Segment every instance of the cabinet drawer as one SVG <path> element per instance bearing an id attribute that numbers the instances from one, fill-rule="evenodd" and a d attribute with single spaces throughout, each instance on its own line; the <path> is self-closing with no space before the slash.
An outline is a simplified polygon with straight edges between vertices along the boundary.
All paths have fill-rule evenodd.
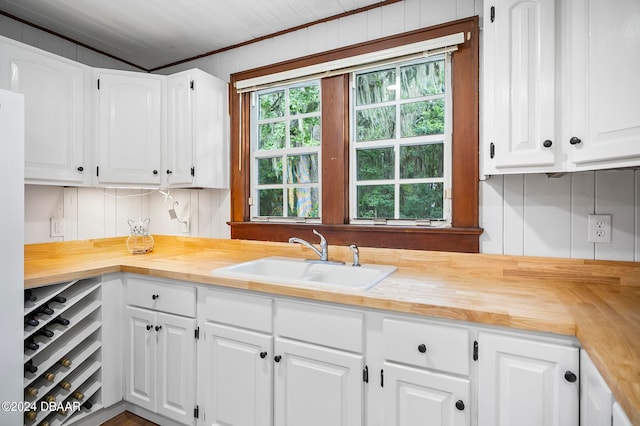
<path id="1" fill-rule="evenodd" d="M 205 312 L 206 320 L 271 334 L 273 331 L 273 299 L 240 293 L 226 291 L 212 290 L 207 290 L 205 297 Z"/>
<path id="2" fill-rule="evenodd" d="M 278 300 L 276 306 L 276 331 L 279 336 L 359 353 L 363 352 L 363 328 L 364 314 L 359 312 L 313 304 L 285 301 Z"/>
<path id="3" fill-rule="evenodd" d="M 383 319 L 384 356 L 386 360 L 437 370 L 464 375 L 469 375 L 470 354 L 469 335 L 468 330 L 460 328 L 427 323 L 392 319 Z"/>
<path id="4" fill-rule="evenodd" d="M 125 303 L 127 304 L 175 314 L 190 317 L 196 317 L 196 288 L 191 286 L 171 283 L 166 283 L 148 279 L 136 277 L 127 277 L 125 295 Z"/>

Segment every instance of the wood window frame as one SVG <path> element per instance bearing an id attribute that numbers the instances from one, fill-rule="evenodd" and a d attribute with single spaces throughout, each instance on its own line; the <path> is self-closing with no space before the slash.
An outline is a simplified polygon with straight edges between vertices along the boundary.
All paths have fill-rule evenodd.
<path id="1" fill-rule="evenodd" d="M 383 38 L 268 66 L 232 74 L 230 96 L 231 140 L 231 238 L 268 241 L 285 241 L 294 236 L 316 241 L 311 229 L 316 229 L 327 237 L 330 244 L 340 245 L 355 244 L 361 246 L 478 253 L 479 249 L 479 238 L 482 231 L 478 223 L 479 197 L 478 192 L 479 170 L 479 40 L 478 17 L 474 17 Z M 249 201 L 251 179 L 249 175 L 251 158 L 250 123 L 251 93 L 238 94 L 235 89 L 235 81 L 247 79 L 426 40 L 460 32 L 466 35 L 465 40 L 452 55 L 452 220 L 451 227 L 436 228 L 415 226 L 375 225 L 349 225 L 349 74 L 321 79 L 322 113 L 322 208 L 320 224 L 251 222 Z"/>

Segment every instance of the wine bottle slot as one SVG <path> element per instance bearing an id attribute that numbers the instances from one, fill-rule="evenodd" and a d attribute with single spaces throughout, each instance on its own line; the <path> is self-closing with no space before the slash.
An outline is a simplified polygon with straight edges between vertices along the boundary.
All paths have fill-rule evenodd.
<path id="1" fill-rule="evenodd" d="M 64 367 L 69 367 L 72 363 L 72 361 L 68 358 L 64 358 L 60 360 L 59 363 L 60 364 Z"/>
<path id="2" fill-rule="evenodd" d="M 60 408 L 57 412 L 59 412 L 57 413 L 63 416 L 67 416 L 68 414 L 68 409 L 64 408 Z"/>
<path id="3" fill-rule="evenodd" d="M 35 365 L 34 367 L 32 360 L 28 360 L 24 365 L 24 370 L 30 373 L 36 373 L 38 369 Z"/>
<path id="4" fill-rule="evenodd" d="M 66 390 L 69 390 L 71 387 L 71 383 L 65 380 L 62 380 L 58 385 L 62 388 Z"/>
<path id="5" fill-rule="evenodd" d="M 50 403 L 52 402 L 56 402 L 56 397 L 50 394 L 44 398 L 45 401 Z"/>
<path id="6" fill-rule="evenodd" d="M 40 422 L 38 426 L 50 426 L 50 422 L 46 420 L 42 421 L 41 424 Z"/>
<path id="7" fill-rule="evenodd" d="M 42 305 L 37 311 L 37 314 L 53 315 L 54 311 L 48 307 L 48 304 L 44 304 L 46 305 Z"/>
<path id="8" fill-rule="evenodd" d="M 28 339 L 24 341 L 24 347 L 25 349 L 34 350 L 34 351 L 38 349 L 39 347 L 40 346 L 36 343 L 34 341 L 32 337 L 29 337 Z"/>
<path id="9" fill-rule="evenodd" d="M 39 391 L 38 388 L 31 386 L 25 389 L 26 394 L 30 396 L 35 396 L 37 395 Z"/>
<path id="10" fill-rule="evenodd" d="M 93 405 L 91 401 L 86 401 L 83 405 L 82 403 L 82 407 L 86 408 L 87 410 L 91 410 L 91 409 Z"/>
<path id="11" fill-rule="evenodd" d="M 60 324 L 64 326 L 68 326 L 70 322 L 69 320 L 62 317 L 57 317 L 53 319 L 53 322 Z"/>
<path id="12" fill-rule="evenodd" d="M 36 319 L 32 317 L 25 317 L 24 320 L 24 325 L 26 326 L 30 326 L 34 327 L 38 325 L 39 325 L 39 321 Z"/>
<path id="13" fill-rule="evenodd" d="M 46 372 L 42 377 L 46 380 L 52 382 L 55 380 L 55 374 L 51 372 Z"/>
<path id="14" fill-rule="evenodd" d="M 28 420 L 34 420 L 37 416 L 37 411 L 32 410 L 25 412 L 25 413 L 24 417 Z"/>
<path id="15" fill-rule="evenodd" d="M 72 397 L 80 401 L 83 400 L 85 395 L 82 392 L 76 391 L 72 393 Z"/>
<path id="16" fill-rule="evenodd" d="M 67 300 L 65 297 L 58 295 L 54 297 L 51 300 L 58 303 L 64 304 Z"/>
<path id="17" fill-rule="evenodd" d="M 27 301 L 35 302 L 37 300 L 37 296 L 30 290 L 25 290 L 24 293 L 24 300 Z"/>
<path id="18" fill-rule="evenodd" d="M 55 334 L 51 331 L 45 328 L 41 328 L 43 329 L 38 330 L 38 334 L 45 336 L 49 338 L 53 337 L 54 335 Z"/>

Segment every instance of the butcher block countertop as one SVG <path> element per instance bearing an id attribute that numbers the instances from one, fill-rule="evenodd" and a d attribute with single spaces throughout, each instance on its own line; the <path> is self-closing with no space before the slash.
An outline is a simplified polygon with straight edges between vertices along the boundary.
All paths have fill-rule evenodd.
<path id="1" fill-rule="evenodd" d="M 213 277 L 210 270 L 267 256 L 316 257 L 309 249 L 297 244 L 159 236 L 154 236 L 156 243 L 153 252 L 142 255 L 130 255 L 125 246 L 125 237 L 56 243 L 25 245 L 25 288 L 40 286 L 116 272 L 126 272 L 330 302 L 500 326 L 532 331 L 548 332 L 577 337 L 633 423 L 640 425 L 640 263 L 435 252 L 360 247 L 360 263 L 393 264 L 400 269 L 367 292 L 358 292 L 327 287 L 297 287 L 278 284 Z M 330 260 L 353 261 L 348 247 L 329 246 Z"/>

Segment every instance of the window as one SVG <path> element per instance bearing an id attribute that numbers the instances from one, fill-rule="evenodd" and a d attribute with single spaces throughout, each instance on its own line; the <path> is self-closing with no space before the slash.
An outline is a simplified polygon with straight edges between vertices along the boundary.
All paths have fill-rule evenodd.
<path id="1" fill-rule="evenodd" d="M 251 174 L 254 178 L 253 182 L 252 219 L 259 220 L 277 218 L 308 219 L 320 217 L 320 193 L 321 189 L 320 162 L 321 121 L 320 112 L 320 86 L 318 81 L 302 85 L 282 87 L 255 92 L 256 102 L 252 102 L 252 165 Z"/>
<path id="2" fill-rule="evenodd" d="M 451 114 L 449 61 L 448 55 L 420 61 L 356 73 L 352 76 L 353 86 L 351 124 L 351 223 L 392 223 L 399 220 L 405 225 L 413 225 L 427 221 L 441 221 L 445 224 L 450 223 L 450 202 L 445 195 L 450 187 L 450 118 Z"/>
<path id="3" fill-rule="evenodd" d="M 478 17 L 473 17 L 368 42 L 294 60 L 233 74 L 230 83 L 241 82 L 246 86 L 230 92 L 232 178 L 231 183 L 231 238 L 286 242 L 293 235 L 315 241 L 311 229 L 317 229 L 326 236 L 330 244 L 472 252 L 479 252 L 478 201 L 478 154 L 479 40 Z M 291 75 L 288 71 L 381 51 L 461 33 L 465 35 L 455 51 L 439 57 L 413 58 L 393 66 L 373 65 L 368 69 L 320 76 L 312 83 L 283 83 L 278 87 L 252 92 L 245 84 L 273 75 Z M 313 84 L 319 99 L 316 108 L 291 109 L 296 91 Z M 364 86 L 378 79 L 398 84 L 395 90 L 357 95 L 358 78 Z M 257 107 L 263 100 L 271 116 Z M 377 120 L 394 120 L 387 125 L 379 125 Z"/>

